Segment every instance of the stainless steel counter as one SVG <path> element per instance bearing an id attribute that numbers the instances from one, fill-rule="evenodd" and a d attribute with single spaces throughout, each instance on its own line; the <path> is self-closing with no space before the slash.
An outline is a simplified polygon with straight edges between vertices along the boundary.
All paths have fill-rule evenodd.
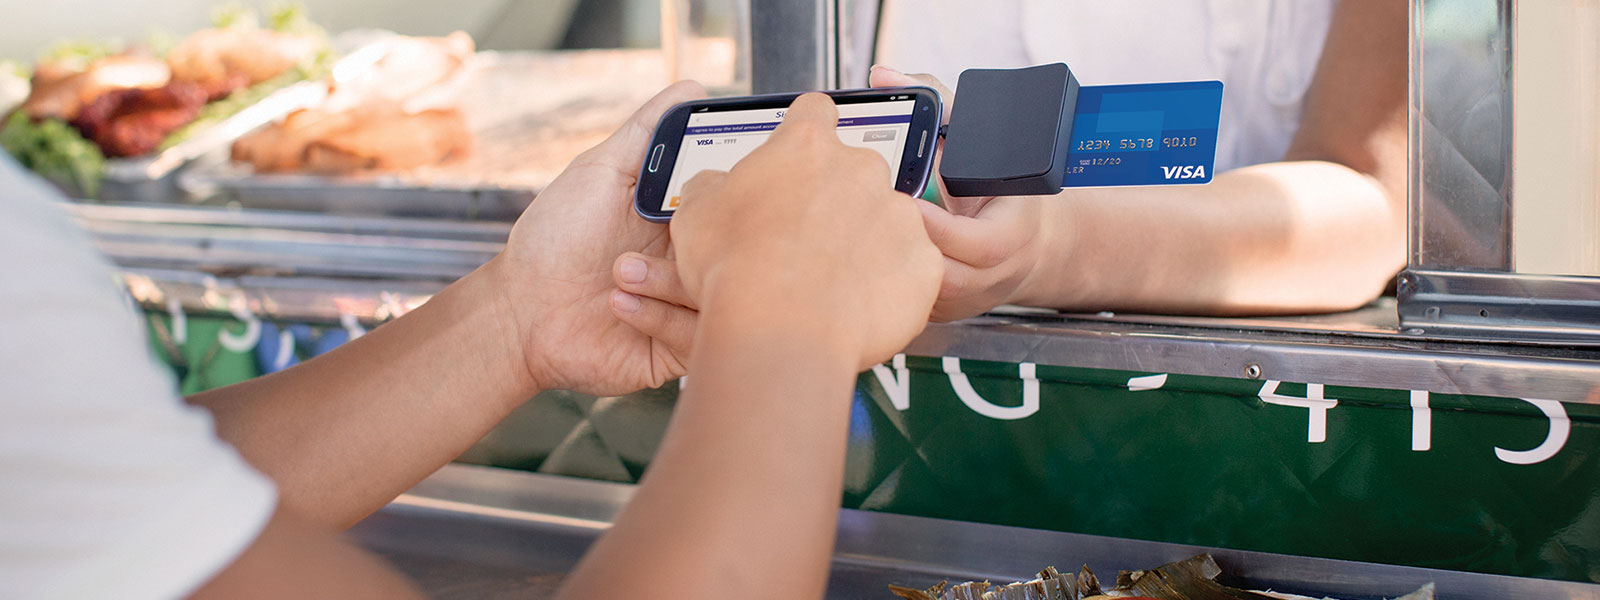
<path id="1" fill-rule="evenodd" d="M 1076 314 L 1005 307 L 992 314 L 955 323 L 931 325 L 905 352 L 916 356 L 1211 376 L 1592 403 L 1600 402 L 1600 348 L 1471 343 L 1429 338 L 1398 327 L 1393 301 L 1381 301 L 1357 312 L 1309 317 L 1234 319 L 1109 314 Z M 375 323 L 404 312 L 495 254 L 509 229 L 507 224 L 147 206 L 72 205 L 71 209 L 126 276 L 134 297 L 150 308 L 227 315 L 242 305 L 259 318 L 332 323 L 348 316 Z M 390 558 L 437 596 L 450 598 L 547 597 L 627 500 L 631 486 L 452 464 L 352 531 L 353 538 Z M 887 583 L 926 586 L 945 578 L 1020 579 L 1049 564 L 1068 569 L 1086 563 L 1108 578 L 1119 569 L 1150 568 L 1206 549 L 1187 546 L 846 510 L 840 516 L 829 598 L 884 598 Z M 1349 598 L 1396 597 L 1427 581 L 1438 581 L 1442 598 L 1600 598 L 1597 586 L 1212 549 L 1226 570 L 1246 585 Z"/>
<path id="2" fill-rule="evenodd" d="M 842 509 L 826 598 L 886 600 L 888 583 L 925 587 L 941 580 L 986 579 L 1004 581 L 1029 578 L 1046 564 L 1069 570 L 1086 563 L 1104 579 L 1113 579 L 1117 570 L 1149 568 L 1209 550 L 1223 567 L 1225 582 L 1242 587 L 1354 599 L 1400 596 L 1430 581 L 1437 582 L 1439 597 L 1452 600 L 1557 599 L 1600 599 L 1600 585 L 1594 585 L 1236 551 L 931 519 Z M 561 580 L 626 503 L 634 486 L 451 464 L 350 531 L 350 538 L 390 560 L 436 598 L 552 598 Z"/>
<path id="3" fill-rule="evenodd" d="M 1518 398 L 1537 398 L 1584 403 L 1600 403 L 1600 348 L 1573 346 L 1527 345 L 1499 342 L 1458 342 L 1426 337 L 1397 328 L 1394 299 L 1382 298 L 1368 307 L 1347 313 L 1293 317 L 1219 318 L 1127 314 L 1061 314 L 1054 311 L 1005 307 L 991 314 L 950 324 L 932 324 L 905 352 L 910 355 L 959 357 L 966 359 L 1268 380 Z"/>
<path id="4" fill-rule="evenodd" d="M 934 324 L 906 350 L 914 355 L 1139 371 L 1151 371 L 1506 397 L 1532 397 L 1574 402 L 1600 402 L 1600 348 L 1463 342 L 1432 338 L 1399 327 L 1393 299 L 1382 299 L 1364 309 L 1332 315 L 1240 319 L 1098 313 L 1065 315 L 1053 311 L 1005 307 L 989 315 L 950 324 Z M 502 247 L 510 225 L 422 219 L 354 217 L 252 210 L 68 204 L 107 255 L 144 286 L 146 303 L 176 297 L 188 311 L 218 310 L 217 299 L 245 294 L 253 307 L 273 310 L 286 319 L 337 321 L 336 305 L 347 311 L 390 304 L 397 295 L 414 304 L 491 258 Z M 395 311 L 354 315 L 366 321 L 380 321 Z"/>

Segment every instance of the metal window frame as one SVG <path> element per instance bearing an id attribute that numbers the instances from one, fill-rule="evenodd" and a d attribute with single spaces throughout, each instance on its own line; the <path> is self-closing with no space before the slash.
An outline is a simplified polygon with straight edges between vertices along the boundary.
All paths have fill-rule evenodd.
<path id="1" fill-rule="evenodd" d="M 1546 345 L 1600 345 L 1600 277 L 1516 273 L 1511 231 L 1515 88 L 1513 55 L 1517 46 L 1514 27 L 1519 0 L 1495 0 L 1498 23 L 1491 45 L 1497 55 L 1477 65 L 1480 76 L 1499 83 L 1498 145 L 1500 171 L 1463 184 L 1460 170 L 1442 175 L 1428 171 L 1437 165 L 1443 170 L 1469 162 L 1432 120 L 1427 63 L 1432 54 L 1424 42 L 1424 0 L 1411 0 L 1410 47 L 1409 211 L 1408 266 L 1401 274 L 1397 286 L 1399 324 L 1403 333 L 1432 339 L 1479 340 Z M 1453 242 L 1457 247 L 1478 246 L 1479 254 L 1435 250 Z M 1490 194 L 1499 196 L 1500 204 L 1482 202 Z"/>
<path id="2" fill-rule="evenodd" d="M 754 93 L 800 92 L 836 88 L 838 84 L 839 0 L 753 0 L 750 5 L 751 80 Z"/>

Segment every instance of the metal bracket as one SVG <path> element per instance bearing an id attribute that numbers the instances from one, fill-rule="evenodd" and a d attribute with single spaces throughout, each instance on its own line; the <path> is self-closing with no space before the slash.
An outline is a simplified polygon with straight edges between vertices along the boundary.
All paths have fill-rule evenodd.
<path id="1" fill-rule="evenodd" d="M 1409 269 L 1401 273 L 1397 289 L 1400 326 L 1404 333 L 1432 338 L 1502 341 L 1527 344 L 1600 346 L 1600 278 L 1589 277 L 1488 272 L 1447 271 Z"/>

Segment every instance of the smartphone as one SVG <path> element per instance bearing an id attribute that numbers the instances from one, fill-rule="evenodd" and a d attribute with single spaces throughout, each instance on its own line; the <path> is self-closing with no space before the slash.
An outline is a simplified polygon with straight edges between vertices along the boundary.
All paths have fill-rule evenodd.
<path id="1" fill-rule="evenodd" d="M 668 111 L 656 126 L 638 181 L 634 202 L 636 212 L 648 221 L 667 222 L 680 204 L 682 185 L 702 170 L 727 170 L 767 139 L 781 121 L 785 110 L 799 94 L 792 93 L 700 100 L 679 104 Z M 838 135 L 845 144 L 875 150 L 891 168 L 892 185 L 899 191 L 915 196 L 921 195 L 930 177 L 941 111 L 939 96 L 932 88 L 916 87 L 828 91 L 839 111 Z"/>

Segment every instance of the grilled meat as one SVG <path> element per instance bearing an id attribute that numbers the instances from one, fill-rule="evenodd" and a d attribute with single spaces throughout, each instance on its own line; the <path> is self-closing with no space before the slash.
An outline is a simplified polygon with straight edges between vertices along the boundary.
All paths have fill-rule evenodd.
<path id="1" fill-rule="evenodd" d="M 193 121 L 199 114 L 207 99 L 206 93 L 200 86 L 185 82 L 173 82 L 158 88 L 135 88 L 114 90 L 101 95 L 86 105 L 71 124 L 97 145 L 107 157 L 139 156 L 153 151 L 169 133 Z"/>
<path id="2" fill-rule="evenodd" d="M 366 119 L 357 126 L 313 142 L 306 147 L 305 162 L 308 170 L 321 173 L 344 173 L 367 170 L 396 171 L 437 163 L 469 152 L 471 135 L 459 110 L 431 110 L 386 118 Z"/>
<path id="3" fill-rule="evenodd" d="M 301 170 L 304 166 L 306 148 L 313 142 L 338 132 L 350 129 L 358 125 L 359 117 L 357 111 L 341 111 L 333 112 L 317 109 L 301 109 L 292 113 L 281 122 L 258 129 L 237 140 L 232 148 L 232 160 L 250 163 L 257 172 L 277 172 Z M 372 118 L 376 116 L 399 113 L 398 105 L 375 106 L 365 117 Z"/>
<path id="4" fill-rule="evenodd" d="M 373 170 L 392 171 L 433 164 L 466 154 L 471 146 L 471 135 L 461 114 L 455 110 L 430 110 L 408 115 L 393 101 L 374 101 L 352 109 L 333 112 L 315 109 L 299 110 L 281 122 L 258 130 L 238 140 L 233 146 L 232 159 L 250 163 L 257 172 L 273 172 L 303 170 L 320 173 L 339 174 Z"/>
<path id="5" fill-rule="evenodd" d="M 167 84 L 172 76 L 166 64 L 158 59 L 142 56 L 125 55 L 109 57 L 98 61 L 81 70 L 57 64 L 42 64 L 36 69 L 32 82 L 32 92 L 21 108 L 33 119 L 58 118 L 65 120 L 73 120 L 85 106 L 102 95 L 113 90 L 158 88 Z"/>
<path id="6" fill-rule="evenodd" d="M 194 83 L 201 87 L 211 99 L 221 98 L 238 89 L 268 80 L 298 65 L 309 62 L 326 44 L 315 35 L 288 33 L 266 29 L 244 28 L 219 28 L 202 30 L 188 36 L 167 54 L 167 63 L 174 79 Z"/>

